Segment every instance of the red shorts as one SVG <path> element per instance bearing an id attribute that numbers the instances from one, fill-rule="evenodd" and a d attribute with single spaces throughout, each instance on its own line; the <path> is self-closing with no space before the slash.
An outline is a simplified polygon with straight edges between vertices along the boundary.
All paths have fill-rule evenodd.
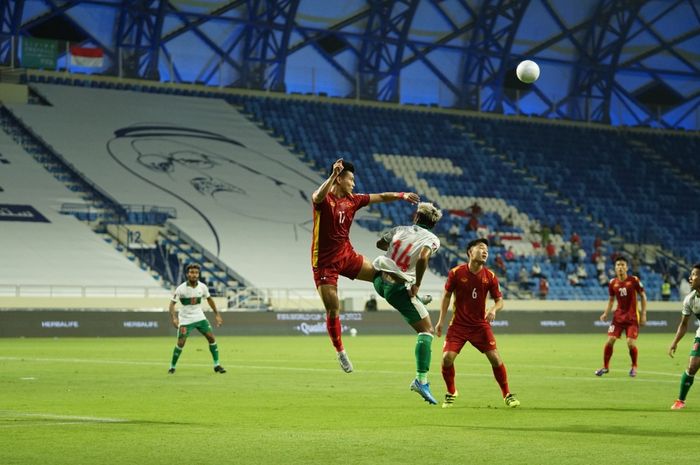
<path id="1" fill-rule="evenodd" d="M 443 352 L 454 352 L 459 353 L 465 344 L 469 342 L 478 350 L 482 353 L 497 349 L 496 341 L 492 331 L 490 325 L 468 327 L 451 325 L 448 329 L 443 347 Z"/>
<path id="2" fill-rule="evenodd" d="M 608 335 L 619 339 L 621 336 L 624 329 L 627 339 L 637 339 L 639 331 L 639 325 L 632 323 L 617 323 L 613 322 L 608 329 Z"/>
<path id="3" fill-rule="evenodd" d="M 314 280 L 317 287 L 321 285 L 330 285 L 337 286 L 338 276 L 341 275 L 353 280 L 355 279 L 361 270 L 364 260 L 363 256 L 353 251 L 329 266 L 325 267 L 313 267 Z"/>

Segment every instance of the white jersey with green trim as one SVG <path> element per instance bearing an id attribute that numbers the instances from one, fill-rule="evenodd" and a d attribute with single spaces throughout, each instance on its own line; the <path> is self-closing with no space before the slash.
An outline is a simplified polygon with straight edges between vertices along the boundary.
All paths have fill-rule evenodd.
<path id="1" fill-rule="evenodd" d="M 210 295 L 208 288 L 204 283 L 198 282 L 196 287 L 190 287 L 187 281 L 177 287 L 171 300 L 182 305 L 178 312 L 179 322 L 180 325 L 185 325 L 201 321 L 206 319 L 202 307 L 202 300 L 208 299 Z"/>
<path id="2" fill-rule="evenodd" d="M 685 316 L 689 316 L 693 313 L 699 321 L 700 319 L 700 294 L 697 290 L 693 290 L 686 296 L 683 302 L 683 306 L 682 313 Z M 696 337 L 700 337 L 700 327 L 696 332 Z"/>
<path id="3" fill-rule="evenodd" d="M 411 226 L 398 226 L 383 233 L 380 238 L 389 244 L 389 247 L 384 255 L 377 257 L 373 262 L 373 267 L 377 270 L 389 272 L 399 276 L 410 284 L 416 283 L 416 266 L 421 250 L 425 247 L 429 247 L 432 257 L 440 247 L 440 239 L 429 230 L 417 225 Z"/>

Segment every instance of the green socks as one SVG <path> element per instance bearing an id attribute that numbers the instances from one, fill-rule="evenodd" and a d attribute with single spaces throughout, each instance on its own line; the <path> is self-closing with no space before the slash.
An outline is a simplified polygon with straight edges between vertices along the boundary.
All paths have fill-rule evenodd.
<path id="1" fill-rule="evenodd" d="M 681 378 L 679 400 L 685 401 L 687 394 L 691 387 L 694 381 L 694 376 L 689 375 L 687 371 L 684 371 Z"/>
<path id="2" fill-rule="evenodd" d="M 213 359 L 215 366 L 219 365 L 219 352 L 217 343 L 212 343 L 214 344 L 209 344 L 209 349 Z M 171 368 L 175 368 L 177 362 L 183 350 L 183 349 L 176 345 L 173 352 L 171 363 Z"/>
<path id="3" fill-rule="evenodd" d="M 171 368 L 175 368 L 177 362 L 181 354 L 183 349 L 179 347 L 176 345 L 173 351 L 173 353 L 171 363 Z"/>
<path id="4" fill-rule="evenodd" d="M 211 353 L 213 360 L 215 366 L 219 365 L 219 352 L 217 343 L 216 342 L 212 344 L 209 344 L 209 349 Z"/>
<path id="5" fill-rule="evenodd" d="M 415 348 L 415 352 L 417 376 L 418 381 L 423 384 L 427 383 L 427 377 L 430 366 L 431 356 L 431 346 L 433 338 L 433 335 L 423 332 L 418 334 Z"/>

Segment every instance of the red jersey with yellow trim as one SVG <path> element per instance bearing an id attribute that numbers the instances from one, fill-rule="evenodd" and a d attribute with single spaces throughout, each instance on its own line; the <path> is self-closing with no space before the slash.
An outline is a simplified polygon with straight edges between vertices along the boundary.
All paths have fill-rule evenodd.
<path id="1" fill-rule="evenodd" d="M 313 227 L 311 251 L 313 267 L 327 267 L 338 261 L 354 250 L 349 240 L 349 233 L 356 211 L 369 204 L 370 194 L 352 194 L 339 198 L 329 192 L 320 204 L 313 204 Z"/>
<path id="2" fill-rule="evenodd" d="M 471 273 L 467 264 L 462 264 L 450 270 L 445 286 L 445 290 L 454 294 L 455 298 L 455 309 L 450 325 L 471 326 L 479 326 L 490 325 L 485 319 L 487 294 L 490 294 L 495 301 L 502 297 L 498 280 L 494 273 L 484 266 L 478 273 Z"/>
<path id="3" fill-rule="evenodd" d="M 616 296 L 618 306 L 614 313 L 613 322 L 619 324 L 638 324 L 637 305 L 637 293 L 645 293 L 644 286 L 638 277 L 634 276 L 628 276 L 624 281 L 614 277 L 609 284 L 609 296 Z"/>

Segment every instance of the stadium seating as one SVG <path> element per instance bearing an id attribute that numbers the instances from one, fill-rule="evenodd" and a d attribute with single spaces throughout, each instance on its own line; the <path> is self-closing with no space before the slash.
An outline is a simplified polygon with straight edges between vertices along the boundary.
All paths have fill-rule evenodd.
<path id="1" fill-rule="evenodd" d="M 608 239 L 612 234 L 632 243 L 660 243 L 689 260 L 698 255 L 696 245 L 682 240 L 681 223 L 685 218 L 680 205 L 672 199 L 681 197 L 682 185 L 669 170 L 661 170 L 652 158 L 644 157 L 633 136 L 618 131 L 539 123 L 412 112 L 379 108 L 266 98 L 238 97 L 231 100 L 319 168 L 328 165 L 339 156 L 358 162 L 357 186 L 359 191 L 409 189 L 453 212 L 467 209 L 475 201 L 484 207 L 485 214 L 479 220 L 489 235 L 511 233 L 501 223 L 506 216 L 514 217 L 514 232 L 521 234 L 520 254 L 524 254 L 525 266 L 530 267 L 535 253 L 521 244 L 536 242 L 535 231 L 559 221 L 566 236 L 576 231 L 581 237 L 582 245 L 590 257 L 596 235 Z M 551 280 L 550 298 L 605 298 L 608 292 L 598 284 L 593 263 L 586 263 L 589 279 L 580 287 L 569 286 L 566 277 L 573 270 L 559 268 L 545 262 L 542 270 Z M 658 297 L 661 277 L 654 269 L 642 268 L 651 297 Z M 405 221 L 391 204 L 376 207 L 381 217 L 393 224 Z M 464 231 L 465 221 L 454 216 L 437 228 L 442 235 L 453 221 Z M 455 244 L 458 252 L 475 234 L 466 233 Z M 550 237 L 559 249 L 566 238 L 554 235 Z M 380 228 L 386 223 L 370 220 L 368 227 Z M 697 228 L 697 217 L 691 213 L 690 228 Z M 628 203 L 619 199 L 635 199 Z"/>
<path id="2" fill-rule="evenodd" d="M 582 286 L 570 286 L 567 276 L 572 272 L 572 265 L 561 266 L 542 257 L 542 245 L 538 243 L 543 225 L 561 224 L 564 234 L 549 236 L 559 251 L 574 231 L 590 257 L 595 237 L 603 237 L 608 255 L 625 244 L 660 244 L 672 255 L 651 267 L 642 264 L 637 271 L 644 279 L 651 298 L 658 298 L 662 271 L 684 264 L 677 262 L 679 256 L 691 263 L 700 255 L 700 245 L 693 243 L 685 231 L 699 229 L 698 212 L 676 200 L 698 190 L 696 167 L 684 163 L 698 151 L 697 136 L 662 132 L 646 132 L 556 124 L 547 121 L 468 116 L 306 100 L 244 96 L 183 89 L 178 94 L 212 98 L 224 97 L 286 146 L 315 171 L 324 173 L 333 161 L 342 156 L 358 164 L 357 191 L 413 190 L 450 212 L 436 230 L 445 240 L 443 254 L 432 263 L 440 274 L 459 261 L 465 242 L 480 235 L 502 236 L 506 245 L 513 247 L 519 259 L 510 265 L 505 280 L 514 283 L 521 265 L 529 269 L 536 260 L 551 283 L 549 298 L 606 299 L 608 290 L 598 284 L 592 262 L 585 265 L 589 277 Z M 356 221 L 374 231 L 408 221 L 409 211 L 395 203 L 377 205 Z M 483 208 L 477 231 L 468 230 L 468 207 L 475 202 Z M 160 94 L 171 91 L 166 87 L 151 87 L 126 84 L 123 89 Z M 53 103 L 61 97 L 47 85 L 39 87 Z M 455 223 L 461 232 L 456 241 L 448 240 L 448 228 Z M 227 120 L 234 133 L 241 131 L 242 123 Z M 75 78 L 73 85 L 92 85 Z M 267 146 L 264 150 L 280 151 L 280 147 Z M 97 87 L 115 87 L 102 82 Z M 180 97 L 169 97 L 170 105 Z M 493 248 L 494 255 L 505 249 Z M 222 115 L 219 107 L 213 112 Z"/>

